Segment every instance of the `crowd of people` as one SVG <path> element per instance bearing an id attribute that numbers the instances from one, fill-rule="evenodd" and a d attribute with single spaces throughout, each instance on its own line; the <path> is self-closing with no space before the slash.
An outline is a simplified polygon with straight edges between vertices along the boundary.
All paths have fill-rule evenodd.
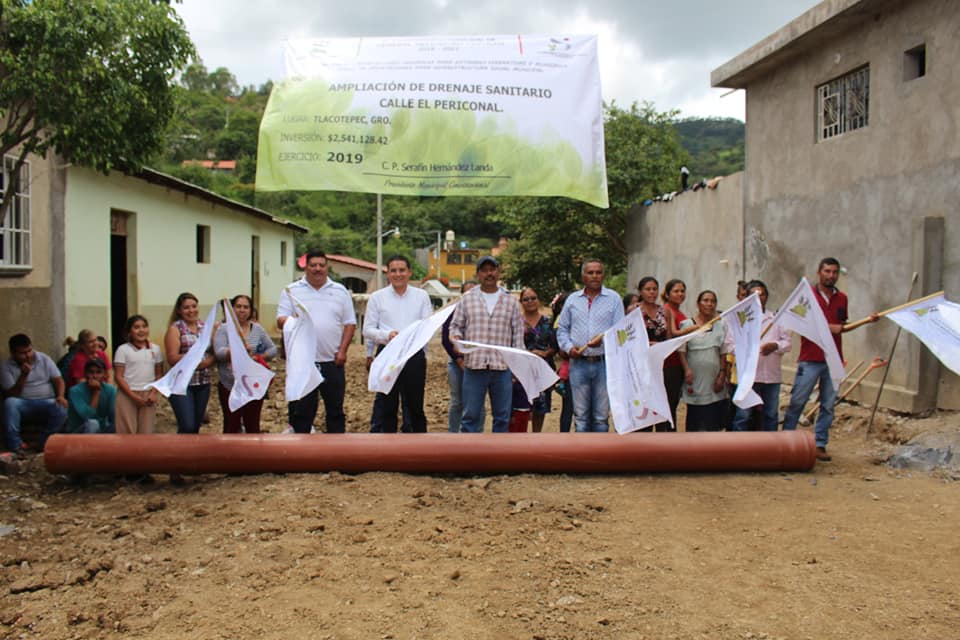
<path id="1" fill-rule="evenodd" d="M 607 432 L 611 422 L 602 334 L 630 313 L 639 313 L 651 344 L 700 331 L 663 362 L 663 378 L 672 417 L 654 426 L 654 431 L 675 431 L 679 402 L 686 404 L 685 431 L 778 431 L 782 355 L 791 349 L 790 334 L 775 325 L 765 332 L 753 388 L 762 400 L 761 406 L 745 410 L 730 403 L 737 385 L 732 341 L 718 317 L 718 295 L 710 289 L 697 293 L 695 313 L 685 315 L 686 285 L 679 279 L 668 280 L 663 289 L 652 275 L 640 279 L 636 291 L 623 296 L 604 286 L 605 268 L 599 260 L 585 259 L 581 268 L 582 288 L 555 297 L 549 306 L 532 287 L 523 288 L 518 297 L 500 286 L 500 262 L 490 255 L 476 262 L 476 279 L 463 283 L 460 300 L 442 327 L 442 344 L 448 356 L 449 432 L 483 432 L 489 398 L 493 432 L 541 432 L 555 392 L 560 402 L 560 431 Z M 35 351 L 29 337 L 20 333 L 9 338 L 10 358 L 0 363 L 0 388 L 3 394 L 3 424 L 8 450 L 19 454 L 27 449 L 19 434 L 25 420 L 41 425 L 39 448 L 53 432 L 147 434 L 154 432 L 158 394 L 153 386 L 167 366 L 175 366 L 204 334 L 197 296 L 184 292 L 176 299 L 163 340 L 165 349 L 149 341 L 149 321 L 141 315 L 130 316 L 124 328 L 125 339 L 110 362 L 103 339 L 85 329 L 59 367 L 48 355 Z M 351 295 L 329 276 L 326 254 L 314 249 L 305 255 L 304 275 L 281 294 L 275 323 L 280 330 L 301 304 L 311 316 L 316 337 L 314 360 L 324 382 L 288 405 L 288 430 L 310 434 L 322 398 L 326 433 L 343 433 L 346 352 L 355 335 L 357 320 Z M 234 381 L 226 323 L 220 323 L 184 394 L 168 396 L 180 433 L 197 434 L 205 419 L 215 367 L 224 433 L 260 433 L 261 399 L 231 411 L 228 402 Z M 413 272 L 408 258 L 397 255 L 387 259 L 388 285 L 369 296 L 362 335 L 368 354 L 367 366 L 404 329 L 434 313 L 427 293 L 409 284 Z M 406 361 L 389 393 L 377 393 L 372 405 L 371 432 L 427 432 L 424 398 L 427 366 L 425 348 Z M 803 338 L 796 377 L 782 429 L 794 429 L 815 386 L 819 385 L 820 410 L 815 429 L 818 457 L 825 461 L 835 393 L 821 348 Z M 560 380 L 531 401 L 499 352 L 489 349 L 462 349 L 461 341 L 524 349 L 543 359 Z M 279 352 L 267 330 L 256 321 L 256 311 L 249 296 L 237 295 L 230 302 L 235 325 L 250 356 L 266 367 Z M 812 291 L 824 312 L 839 351 L 847 313 L 847 297 L 835 288 L 840 264 L 833 258 L 823 259 Z M 775 314 L 765 307 L 770 292 L 762 281 L 739 282 L 737 299 L 757 293 L 767 326 Z"/>

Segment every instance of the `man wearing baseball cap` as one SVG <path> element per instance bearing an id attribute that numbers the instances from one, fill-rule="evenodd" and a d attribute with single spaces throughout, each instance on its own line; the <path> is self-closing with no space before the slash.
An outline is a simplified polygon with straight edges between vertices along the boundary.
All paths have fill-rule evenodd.
<path id="1" fill-rule="evenodd" d="M 494 256 L 484 256 L 476 263 L 478 286 L 465 293 L 453 315 L 449 332 L 452 341 L 463 340 L 524 349 L 523 337 L 524 329 L 520 306 L 515 297 L 499 286 L 500 264 Z M 461 428 L 462 432 L 482 432 L 485 419 L 485 399 L 489 392 L 494 432 L 508 432 L 512 398 L 512 377 L 509 369 L 501 356 L 493 350 L 479 349 L 465 354 L 462 392 L 463 414 Z"/>

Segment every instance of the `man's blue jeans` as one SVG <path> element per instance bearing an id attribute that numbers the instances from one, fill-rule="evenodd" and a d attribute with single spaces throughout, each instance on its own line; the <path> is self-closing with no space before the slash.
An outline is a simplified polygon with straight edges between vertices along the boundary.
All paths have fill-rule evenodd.
<path id="1" fill-rule="evenodd" d="M 14 452 L 19 451 L 23 441 L 20 436 L 21 425 L 24 420 L 32 422 L 42 422 L 43 426 L 40 444 L 41 450 L 50 435 L 61 430 L 67 416 L 67 409 L 56 403 L 55 399 L 24 399 L 16 397 L 7 397 L 3 403 L 3 423 L 8 451 Z"/>
<path id="2" fill-rule="evenodd" d="M 607 392 L 605 364 L 604 360 L 588 361 L 581 358 L 570 360 L 570 377 L 569 381 L 572 394 L 575 428 L 577 432 L 609 432 L 608 418 L 609 414 L 609 400 Z"/>
<path id="3" fill-rule="evenodd" d="M 463 413 L 461 427 L 462 432 L 479 433 L 483 431 L 485 417 L 485 403 L 487 392 L 489 391 L 493 423 L 492 428 L 493 432 L 507 432 L 511 415 L 512 393 L 512 375 L 509 369 L 503 370 L 471 369 L 466 368 L 464 372 L 462 390 Z"/>
<path id="4" fill-rule="evenodd" d="M 785 413 L 783 431 L 796 429 L 804 407 L 818 381 L 820 390 L 819 399 L 819 410 L 815 428 L 815 434 L 816 446 L 826 448 L 829 438 L 829 429 L 833 421 L 836 392 L 829 374 L 829 370 L 826 362 L 799 361 L 794 384 L 791 395 L 790 403 Z"/>
<path id="5" fill-rule="evenodd" d="M 464 372 L 459 365 L 454 362 L 450 361 L 447 365 L 449 392 L 450 396 L 448 418 L 448 431 L 451 433 L 460 433 L 463 410 L 462 397 L 462 391 Z"/>
<path id="6" fill-rule="evenodd" d="M 780 383 L 754 383 L 753 389 L 760 397 L 763 403 L 762 408 L 762 431 L 778 431 Z M 737 407 L 732 427 L 732 431 L 747 431 L 751 430 L 754 411 L 757 407 L 745 409 Z"/>

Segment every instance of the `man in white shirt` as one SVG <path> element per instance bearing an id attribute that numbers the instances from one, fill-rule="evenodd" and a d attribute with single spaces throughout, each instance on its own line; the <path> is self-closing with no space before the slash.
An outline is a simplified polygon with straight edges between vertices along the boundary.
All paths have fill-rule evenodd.
<path id="1" fill-rule="evenodd" d="M 345 429 L 345 415 L 343 409 L 345 386 L 345 366 L 347 350 L 356 330 L 356 321 L 352 298 L 346 288 L 328 278 L 329 269 L 324 251 L 312 250 L 306 253 L 305 276 L 289 286 L 294 296 L 305 305 L 312 319 L 317 337 L 315 363 L 324 379 L 323 383 L 301 399 L 288 403 L 289 422 L 296 433 L 310 433 L 318 407 L 318 395 L 323 398 L 327 433 L 343 433 Z M 288 317 L 294 314 L 294 308 L 289 296 L 281 293 L 277 314 L 277 324 L 281 330 Z"/>
<path id="2" fill-rule="evenodd" d="M 405 256 L 395 255 L 388 259 L 387 265 L 389 285 L 373 293 L 368 301 L 363 330 L 363 337 L 377 344 L 377 353 L 403 329 L 432 315 L 432 307 L 429 296 L 424 290 L 408 285 L 412 274 L 409 260 Z M 424 351 L 420 351 L 406 362 L 389 394 L 378 393 L 374 405 L 374 421 L 378 423 L 383 433 L 395 433 L 397 429 L 397 412 L 402 399 L 405 414 L 409 416 L 411 433 L 426 432 L 426 419 L 423 408 L 424 393 L 426 378 L 426 360 Z"/>

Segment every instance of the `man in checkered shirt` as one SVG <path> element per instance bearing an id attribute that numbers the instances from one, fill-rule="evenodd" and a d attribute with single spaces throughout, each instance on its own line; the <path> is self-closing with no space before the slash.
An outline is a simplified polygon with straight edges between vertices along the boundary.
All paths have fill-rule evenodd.
<path id="1" fill-rule="evenodd" d="M 453 315 L 449 332 L 452 341 L 464 340 L 524 349 L 524 326 L 519 303 L 516 298 L 498 285 L 500 274 L 499 262 L 491 256 L 485 256 L 477 262 L 477 279 L 481 285 L 464 294 Z M 512 394 L 512 374 L 502 358 L 496 351 L 481 349 L 465 354 L 462 392 L 463 414 L 461 425 L 461 432 L 482 432 L 485 419 L 485 399 L 489 391 L 494 432 L 507 432 L 511 414 Z"/>

